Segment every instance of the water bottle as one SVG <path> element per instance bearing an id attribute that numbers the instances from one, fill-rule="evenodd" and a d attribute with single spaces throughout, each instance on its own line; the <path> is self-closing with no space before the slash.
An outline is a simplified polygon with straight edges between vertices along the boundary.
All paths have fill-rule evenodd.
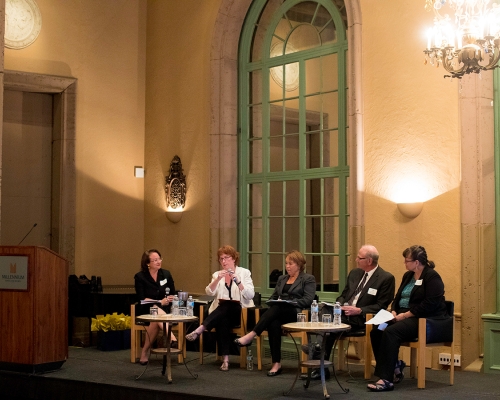
<path id="1" fill-rule="evenodd" d="M 248 350 L 247 359 L 247 370 L 253 370 L 253 358 L 251 350 Z"/>
<path id="2" fill-rule="evenodd" d="M 336 302 L 333 308 L 333 325 L 341 325 L 341 315 L 342 311 L 341 306 L 339 302 Z"/>
<path id="3" fill-rule="evenodd" d="M 314 300 L 311 306 L 311 322 L 314 323 L 318 323 L 319 321 L 319 315 L 318 308 L 318 304 L 316 300 Z"/>
<path id="4" fill-rule="evenodd" d="M 194 305 L 194 301 L 192 297 L 193 296 L 189 296 L 187 302 L 187 316 L 193 316 Z"/>
<path id="5" fill-rule="evenodd" d="M 179 315 L 179 299 L 178 295 L 174 295 L 174 298 L 172 304 L 172 311 L 173 315 Z"/>

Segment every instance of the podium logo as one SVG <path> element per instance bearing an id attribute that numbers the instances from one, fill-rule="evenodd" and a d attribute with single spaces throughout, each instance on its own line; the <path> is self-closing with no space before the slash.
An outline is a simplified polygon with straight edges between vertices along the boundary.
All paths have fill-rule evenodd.
<path id="1" fill-rule="evenodd" d="M 2 273 L 1 278 L 8 281 L 18 281 L 23 280 L 25 279 L 25 275 L 21 273 L 17 275 L 17 264 L 15 263 L 9 263 L 9 274 L 3 274 Z"/>

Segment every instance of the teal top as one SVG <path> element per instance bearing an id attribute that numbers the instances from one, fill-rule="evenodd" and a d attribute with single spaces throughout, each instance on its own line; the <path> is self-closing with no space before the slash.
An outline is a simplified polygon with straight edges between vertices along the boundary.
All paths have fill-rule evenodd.
<path id="1" fill-rule="evenodd" d="M 414 278 L 414 276 L 409 283 L 405 286 L 401 294 L 401 298 L 399 304 L 400 308 L 404 308 L 409 309 L 409 301 L 411 293 L 414 287 L 416 282 Z"/>

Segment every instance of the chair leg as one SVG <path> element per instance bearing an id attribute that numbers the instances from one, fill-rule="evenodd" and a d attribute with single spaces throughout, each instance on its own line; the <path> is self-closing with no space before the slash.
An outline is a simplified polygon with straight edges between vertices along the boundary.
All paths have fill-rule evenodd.
<path id="1" fill-rule="evenodd" d="M 177 339 L 178 341 L 178 348 L 183 351 L 178 356 L 178 362 L 179 364 L 183 363 L 187 355 L 186 351 L 185 340 L 185 328 L 184 324 L 180 323 L 182 324 L 178 324 L 178 335 Z"/>
<path id="2" fill-rule="evenodd" d="M 338 351 L 337 363 L 337 367 L 336 367 L 338 371 L 343 370 L 343 368 L 345 364 L 345 355 L 344 340 L 342 339 L 338 339 L 337 343 Z"/>
<path id="3" fill-rule="evenodd" d="M 411 378 L 415 378 L 416 377 L 417 367 L 417 349 L 412 347 L 410 350 L 410 376 Z"/>
<path id="4" fill-rule="evenodd" d="M 240 347 L 240 368 L 246 368 L 246 367 L 247 347 Z"/>
<path id="5" fill-rule="evenodd" d="M 450 347 L 451 347 L 450 351 L 451 353 L 451 357 L 450 374 L 450 385 L 454 385 L 454 368 L 455 370 L 454 361 L 454 343 L 452 342 Z"/>
<path id="6" fill-rule="evenodd" d="M 368 339 L 364 344 L 365 346 L 365 379 L 370 379 L 372 376 L 372 348 L 370 338 L 369 336 Z"/>
<path id="7" fill-rule="evenodd" d="M 307 345 L 308 343 L 307 333 L 306 332 L 302 332 L 301 335 L 301 345 Z M 307 356 L 304 352 L 300 351 L 302 361 L 304 362 L 308 360 L 308 354 Z M 307 367 L 302 367 L 301 370 L 302 373 L 307 373 L 308 369 Z"/>
<path id="8" fill-rule="evenodd" d="M 262 348 L 261 337 L 259 336 L 257 336 L 256 340 L 257 352 L 258 366 L 258 370 L 262 370 Z"/>
<path id="9" fill-rule="evenodd" d="M 418 382 L 417 387 L 420 389 L 424 389 L 425 387 L 425 344 L 424 346 L 419 348 L 417 352 L 418 356 L 417 366 L 418 370 Z"/>

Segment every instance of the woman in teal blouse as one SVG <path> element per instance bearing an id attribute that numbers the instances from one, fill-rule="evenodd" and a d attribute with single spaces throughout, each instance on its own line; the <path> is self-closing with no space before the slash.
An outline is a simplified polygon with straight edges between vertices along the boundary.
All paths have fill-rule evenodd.
<path id="1" fill-rule="evenodd" d="M 403 360 L 398 360 L 398 356 L 400 344 L 418 337 L 418 318 L 428 318 L 441 319 L 447 317 L 444 293 L 444 284 L 440 276 L 435 270 L 435 263 L 428 260 L 425 248 L 419 245 L 415 245 L 403 250 L 404 263 L 408 271 L 404 275 L 392 305 L 392 313 L 394 318 L 384 330 L 372 329 L 371 334 L 371 340 L 376 361 L 375 375 L 380 378 L 377 382 L 368 384 L 368 388 L 372 391 L 386 391 L 393 390 L 395 383 L 399 383 L 404 377 L 403 371 L 405 364 Z"/>

